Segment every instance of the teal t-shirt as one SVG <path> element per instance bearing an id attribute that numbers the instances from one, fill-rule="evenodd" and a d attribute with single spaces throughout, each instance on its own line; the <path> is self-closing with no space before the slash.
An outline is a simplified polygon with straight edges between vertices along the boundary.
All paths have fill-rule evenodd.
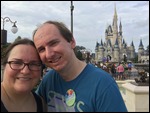
<path id="1" fill-rule="evenodd" d="M 126 112 L 127 110 L 117 84 L 110 74 L 109 74 L 101 69 L 90 64 L 87 64 L 87 65 L 83 71 L 82 71 L 78 77 L 71 81 L 67 82 L 64 80 L 62 78 L 55 70 L 50 70 L 45 76 L 41 82 L 36 92 L 43 97 L 48 105 L 48 111 L 59 112 Z M 69 100 L 70 102 L 67 101 Z"/>

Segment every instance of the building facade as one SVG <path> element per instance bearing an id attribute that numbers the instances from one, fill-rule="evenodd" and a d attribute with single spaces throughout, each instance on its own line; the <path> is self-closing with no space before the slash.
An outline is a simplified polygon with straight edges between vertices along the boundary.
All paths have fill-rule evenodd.
<path id="1" fill-rule="evenodd" d="M 141 39 L 140 42 L 138 50 L 138 62 L 143 63 L 149 63 L 149 50 L 145 50 Z"/>

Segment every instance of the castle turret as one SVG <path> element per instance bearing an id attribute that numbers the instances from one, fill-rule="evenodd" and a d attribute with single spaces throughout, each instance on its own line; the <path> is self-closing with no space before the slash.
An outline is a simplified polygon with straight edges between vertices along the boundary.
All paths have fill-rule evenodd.
<path id="1" fill-rule="evenodd" d="M 119 30 L 118 37 L 119 48 L 121 49 L 122 47 L 122 36 L 123 38 L 122 33 L 122 25 L 120 20 Z"/>
<path id="2" fill-rule="evenodd" d="M 142 39 L 140 39 L 140 42 L 138 50 L 138 61 L 141 61 L 141 57 L 144 52 L 144 47 L 142 41 Z"/>
<path id="3" fill-rule="evenodd" d="M 131 42 L 130 51 L 131 51 L 130 56 L 131 59 L 135 58 L 135 48 L 133 42 L 134 41 Z"/>
<path id="4" fill-rule="evenodd" d="M 95 59 L 98 59 L 99 49 L 98 51 L 99 47 L 99 43 L 97 42 L 96 41 L 95 52 Z"/>
<path id="5" fill-rule="evenodd" d="M 120 20 L 119 31 L 119 36 L 122 36 L 122 25 Z"/>
<path id="6" fill-rule="evenodd" d="M 107 28 L 106 27 L 105 34 L 106 39 L 107 38 L 108 32 Z"/>
<path id="7" fill-rule="evenodd" d="M 101 44 L 103 47 L 103 42 L 101 38 Z"/>
<path id="8" fill-rule="evenodd" d="M 101 38 L 101 43 L 99 47 L 99 59 L 101 62 L 104 57 L 104 49 L 102 40 Z"/>
<path id="9" fill-rule="evenodd" d="M 119 49 L 118 41 L 117 38 L 114 46 L 114 59 L 112 59 L 116 62 L 119 62 L 120 60 L 120 59 L 119 55 L 120 57 L 119 52 L 120 52 Z"/>

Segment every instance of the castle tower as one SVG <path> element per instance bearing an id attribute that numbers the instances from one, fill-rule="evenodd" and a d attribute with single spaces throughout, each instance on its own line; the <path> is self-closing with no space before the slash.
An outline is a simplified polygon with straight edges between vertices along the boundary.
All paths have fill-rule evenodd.
<path id="1" fill-rule="evenodd" d="M 138 61 L 142 60 L 141 59 L 141 56 L 144 52 L 144 47 L 142 41 L 142 39 L 140 39 L 140 42 L 138 50 Z"/>
<path id="2" fill-rule="evenodd" d="M 95 57 L 96 63 L 98 61 L 99 49 L 99 43 L 97 41 L 95 49 Z"/>
<path id="3" fill-rule="evenodd" d="M 122 25 L 120 20 L 119 30 L 118 37 L 119 48 L 122 48 L 122 36 L 123 38 L 122 33 Z"/>
<path id="4" fill-rule="evenodd" d="M 114 56 L 113 60 L 116 62 L 119 62 L 120 60 L 120 58 L 119 51 L 120 53 L 119 48 L 118 41 L 117 38 L 114 46 Z"/>
<path id="5" fill-rule="evenodd" d="M 127 53 L 127 44 L 125 42 L 123 45 L 123 49 L 122 47 L 120 56 L 123 61 L 124 59 L 124 54 L 128 59 L 129 55 Z"/>
<path id="6" fill-rule="evenodd" d="M 133 42 L 133 40 L 130 47 L 130 50 L 131 52 L 130 57 L 131 59 L 135 58 L 135 48 Z"/>
<path id="7" fill-rule="evenodd" d="M 101 39 L 101 43 L 99 47 L 99 60 L 102 61 L 104 57 L 104 49 L 102 40 Z"/>

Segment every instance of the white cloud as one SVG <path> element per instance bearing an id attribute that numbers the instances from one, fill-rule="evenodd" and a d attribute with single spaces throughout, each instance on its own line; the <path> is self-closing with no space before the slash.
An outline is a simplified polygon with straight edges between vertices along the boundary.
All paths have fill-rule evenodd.
<path id="1" fill-rule="evenodd" d="M 94 52 L 96 43 L 98 41 L 100 42 L 101 38 L 102 38 L 104 42 L 105 35 L 105 31 L 107 24 L 112 24 L 114 13 L 114 4 L 116 4 L 116 6 L 118 17 L 118 26 L 120 22 L 121 19 L 123 30 L 123 36 L 125 39 L 128 45 L 130 45 L 133 39 L 136 50 L 137 51 L 140 41 L 140 39 L 142 39 L 145 46 L 149 45 L 149 2 L 147 1 L 73 1 L 74 8 L 73 15 L 73 24 L 74 36 L 78 45 L 83 46 L 90 49 Z M 16 34 L 12 34 L 10 30 L 10 26 L 11 24 L 6 23 L 4 28 L 8 30 L 8 42 L 10 42 L 14 41 L 17 36 L 26 37 L 32 38 L 32 33 L 36 26 L 48 20 L 56 20 L 64 22 L 68 27 L 70 29 L 71 18 L 70 11 L 70 5 L 71 5 L 70 1 L 1 1 L 1 15 L 2 17 L 6 17 L 6 16 L 10 17 L 12 21 L 17 21 L 17 25 L 19 29 L 17 33 Z"/>

